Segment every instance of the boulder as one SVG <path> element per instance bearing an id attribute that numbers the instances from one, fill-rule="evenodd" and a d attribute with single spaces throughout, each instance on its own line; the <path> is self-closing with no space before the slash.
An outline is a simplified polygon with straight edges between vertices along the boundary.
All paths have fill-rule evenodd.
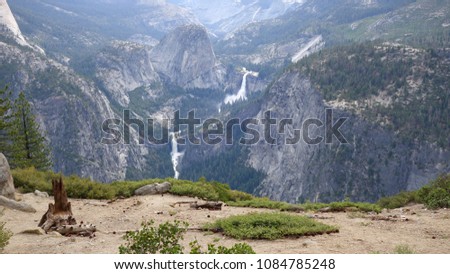
<path id="1" fill-rule="evenodd" d="M 42 192 L 38 190 L 35 190 L 34 195 L 41 198 L 49 198 L 49 194 L 45 192 Z"/>
<path id="2" fill-rule="evenodd" d="M 15 191 L 12 174 L 11 173 L 9 164 L 5 156 L 1 153 L 0 154 L 0 196 L 2 196 L 6 197 L 10 199 L 14 199 L 14 195 Z"/>
<path id="3" fill-rule="evenodd" d="M 140 188 L 135 191 L 135 195 L 141 196 L 148 195 L 154 195 L 167 193 L 170 189 L 171 188 L 171 184 L 168 182 L 163 182 L 165 183 L 157 184 L 152 184 L 144 186 Z"/>

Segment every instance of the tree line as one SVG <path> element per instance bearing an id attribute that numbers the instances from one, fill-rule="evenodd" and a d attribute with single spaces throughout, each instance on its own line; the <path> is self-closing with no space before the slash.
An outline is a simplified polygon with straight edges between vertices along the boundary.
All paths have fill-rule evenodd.
<path id="1" fill-rule="evenodd" d="M 48 170 L 52 166 L 50 150 L 37 122 L 30 103 L 25 96 L 24 92 L 20 92 L 18 96 L 15 100 L 11 101 L 12 92 L 7 86 L 0 90 L 0 152 L 4 154 L 8 160 L 11 168 L 21 168 L 34 167 L 40 170 Z"/>

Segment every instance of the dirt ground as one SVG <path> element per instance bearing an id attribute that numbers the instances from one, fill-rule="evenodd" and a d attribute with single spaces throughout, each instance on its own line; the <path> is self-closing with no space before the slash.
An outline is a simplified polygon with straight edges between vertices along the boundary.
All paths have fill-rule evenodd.
<path id="1" fill-rule="evenodd" d="M 169 195 L 138 197 L 122 200 L 109 204 L 104 201 L 82 200 L 71 199 L 73 213 L 78 222 L 93 223 L 99 228 L 95 238 L 73 237 L 69 238 L 58 235 L 33 235 L 20 233 L 26 230 L 36 228 L 41 217 L 48 207 L 48 203 L 53 202 L 52 197 L 48 198 L 37 197 L 33 194 L 22 195 L 22 200 L 36 208 L 37 212 L 33 214 L 4 209 L 4 214 L 1 219 L 14 234 L 4 252 L 13 254 L 18 253 L 39 254 L 46 253 L 67 254 L 77 254 L 118 253 L 118 248 L 124 241 L 122 237 L 126 231 L 138 229 L 142 221 L 153 219 L 157 223 L 173 220 L 187 221 L 194 228 L 223 217 L 253 212 L 270 211 L 246 208 L 224 207 L 222 211 L 192 210 L 188 205 L 172 208 L 170 204 L 181 201 L 192 201 L 196 199 Z M 408 219 L 408 221 L 396 221 L 372 220 L 369 215 L 358 213 L 296 213 L 310 216 L 319 217 L 318 221 L 339 227 L 339 233 L 294 239 L 284 239 L 272 241 L 260 240 L 245 241 L 258 253 L 281 254 L 337 254 L 360 253 L 364 254 L 379 253 L 393 253 L 398 245 L 406 245 L 416 253 L 439 253 L 450 254 L 450 209 L 427 210 L 421 204 L 408 207 L 384 212 L 380 216 L 398 215 Z M 202 246 L 216 241 L 221 245 L 230 246 L 239 241 L 217 234 L 192 231 L 188 231 L 184 240 L 184 244 L 197 239 Z"/>

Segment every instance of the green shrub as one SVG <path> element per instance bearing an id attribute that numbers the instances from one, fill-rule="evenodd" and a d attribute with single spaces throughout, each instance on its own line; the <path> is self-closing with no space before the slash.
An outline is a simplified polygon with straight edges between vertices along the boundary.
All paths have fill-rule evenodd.
<path id="1" fill-rule="evenodd" d="M 379 206 L 375 204 L 358 202 L 358 203 L 348 201 L 345 201 L 341 202 L 334 202 L 329 204 L 329 206 L 332 212 L 344 212 L 352 209 L 356 211 L 367 212 L 374 212 L 379 213 L 382 211 L 380 207 Z"/>
<path id="2" fill-rule="evenodd" d="M 422 187 L 418 192 L 418 196 L 421 202 L 423 202 L 427 207 L 431 209 L 444 208 L 450 208 L 450 174 L 439 176 L 436 180 L 432 181 L 429 185 Z"/>
<path id="3" fill-rule="evenodd" d="M 283 211 L 293 212 L 306 211 L 317 211 L 322 209 L 329 208 L 329 212 L 343 212 L 351 209 L 364 212 L 375 212 L 380 213 L 381 209 L 378 205 L 367 203 L 357 203 L 348 201 L 338 202 L 334 202 L 329 204 L 323 203 L 312 203 L 308 202 L 303 204 L 292 204 L 284 202 L 274 201 L 267 198 L 256 198 L 249 200 L 234 202 L 228 202 L 229 206 L 260 208 L 277 209 Z"/>
<path id="4" fill-rule="evenodd" d="M 62 176 L 64 181 L 65 187 L 69 198 L 92 199 L 111 199 L 117 197 L 131 197 L 135 190 L 145 185 L 158 182 L 162 182 L 162 180 L 145 180 L 138 182 L 115 182 L 111 184 L 104 184 L 86 179 L 81 178 L 73 175 L 71 176 Z M 44 191 L 51 195 L 52 195 L 52 187 L 51 183 L 52 179 L 58 178 L 62 175 L 47 171 L 39 171 L 34 168 L 28 168 L 24 169 L 18 169 L 12 170 L 15 186 L 23 193 L 33 192 L 36 190 Z"/>
<path id="5" fill-rule="evenodd" d="M 406 206 L 411 203 L 416 203 L 420 200 L 417 196 L 417 192 L 416 191 L 413 191 L 409 192 L 402 192 L 394 196 L 381 198 L 377 203 L 380 207 L 385 208 L 391 209 L 398 208 Z"/>
<path id="6" fill-rule="evenodd" d="M 5 228 L 5 224 L 4 222 L 0 222 L 0 251 L 8 244 L 9 240 L 12 236 L 12 232 Z M 1 214 L 3 212 L 0 212 L 0 216 Z"/>
<path id="7" fill-rule="evenodd" d="M 172 194 L 182 196 L 196 197 L 207 200 L 214 201 L 219 201 L 219 195 L 212 185 L 205 183 L 194 183 L 185 181 L 181 181 L 174 184 L 169 192 Z"/>
<path id="8" fill-rule="evenodd" d="M 450 174 L 440 176 L 435 180 L 430 182 L 430 184 L 422 187 L 422 188 L 416 191 L 407 192 L 403 192 L 393 196 L 389 197 L 382 198 L 376 203 L 381 207 L 390 209 L 402 207 L 407 205 L 410 203 L 421 203 L 425 205 L 430 209 L 445 208 L 450 208 Z"/>
<path id="9" fill-rule="evenodd" d="M 188 223 L 184 222 L 175 221 L 172 223 L 168 222 L 161 224 L 157 227 L 153 226 L 154 221 L 151 221 L 142 223 L 142 227 L 139 231 L 131 232 L 127 232 L 124 238 L 127 242 L 119 247 L 120 254 L 183 254 L 183 247 L 179 242 L 187 231 Z M 216 246 L 213 244 L 209 244 L 206 252 L 203 252 L 201 247 L 196 240 L 188 244 L 191 249 L 190 254 L 256 254 L 248 244 L 244 243 L 236 244 L 230 248 L 222 246 Z"/>
<path id="10" fill-rule="evenodd" d="M 154 222 L 150 221 L 142 224 L 141 230 L 134 232 L 127 232 L 124 237 L 127 242 L 126 244 L 119 247 L 120 254 L 154 254 L 158 253 L 165 254 L 182 254 L 183 248 L 178 241 L 183 239 L 183 234 L 187 231 L 188 224 L 175 221 L 173 224 L 168 222 L 159 225 L 157 228 L 153 226 Z"/>
<path id="11" fill-rule="evenodd" d="M 394 252 L 397 254 L 413 254 L 415 253 L 414 250 L 407 245 L 398 245 L 397 247 L 396 245 Z"/>
<path id="12" fill-rule="evenodd" d="M 278 209 L 284 209 L 286 210 L 292 207 L 294 205 L 284 202 L 273 201 L 267 198 L 263 198 L 255 197 L 252 199 L 236 201 L 228 201 L 228 205 L 232 206 L 241 207 L 259 208 Z"/>
<path id="13" fill-rule="evenodd" d="M 337 228 L 332 226 L 326 225 L 306 217 L 290 215 L 282 213 L 252 213 L 246 215 L 234 216 L 218 220 L 216 222 L 206 225 L 205 229 L 217 232 L 222 232 L 226 235 L 238 239 L 268 239 L 272 240 L 287 237 L 294 237 L 316 235 L 326 233 L 338 232 Z"/>
<path id="14" fill-rule="evenodd" d="M 255 254 L 255 253 L 251 246 L 246 243 L 238 243 L 229 248 L 222 246 L 217 246 L 213 244 L 208 244 L 207 251 L 205 252 L 202 251 L 200 246 L 197 241 L 194 241 L 189 244 L 191 249 L 190 254 Z"/>

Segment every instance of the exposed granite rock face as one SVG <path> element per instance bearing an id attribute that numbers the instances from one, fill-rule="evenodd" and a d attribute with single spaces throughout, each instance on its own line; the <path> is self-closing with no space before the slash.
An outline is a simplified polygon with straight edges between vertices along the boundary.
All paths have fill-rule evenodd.
<path id="1" fill-rule="evenodd" d="M 96 59 L 96 77 L 109 95 L 122 106 L 127 107 L 130 101 L 129 93 L 137 88 L 144 86 L 149 87 L 152 95 L 156 95 L 161 91 L 150 86 L 159 86 L 160 79 L 153 66 L 150 60 L 150 52 L 151 48 L 141 45 L 129 42 L 125 42 L 115 41 L 111 46 L 106 48 L 100 52 Z"/>
<path id="2" fill-rule="evenodd" d="M 127 163 L 127 157 L 130 153 L 130 148 L 125 146 L 107 146 L 100 143 L 102 136 L 102 124 L 104 120 L 115 117 L 108 100 L 92 83 L 78 76 L 70 69 L 34 51 L 27 50 L 16 46 L 0 42 L 0 59 L 2 64 L 9 64 L 12 72 L 9 78 L 4 78 L 15 92 L 25 90 L 28 99 L 32 101 L 39 122 L 48 139 L 52 152 L 53 167 L 55 171 L 62 171 L 66 174 L 74 174 L 106 182 L 125 178 Z"/>
<path id="3" fill-rule="evenodd" d="M 173 83 L 184 88 L 217 88 L 222 80 L 224 71 L 217 63 L 207 31 L 203 26 L 195 25 L 188 25 L 177 28 L 172 32 L 165 36 L 160 42 L 152 51 L 151 58 L 157 71 L 167 78 Z"/>
<path id="4" fill-rule="evenodd" d="M 415 189 L 427 183 L 441 173 L 450 171 L 448 163 L 449 153 L 426 144 L 420 146 L 408 144 L 401 140 L 392 132 L 364 120 L 343 110 L 335 109 L 334 114 L 334 122 L 341 117 L 348 117 L 347 121 L 341 129 L 349 144 L 341 144 L 334 137 L 333 144 L 310 145 L 302 141 L 295 145 L 284 145 L 282 134 L 278 137 L 275 144 L 262 143 L 251 147 L 248 163 L 254 168 L 265 172 L 267 176 L 254 193 L 274 199 L 292 202 L 309 200 L 327 202 L 345 199 L 347 197 L 357 201 L 375 201 L 382 196 L 391 195 L 407 189 Z M 309 118 L 318 118 L 325 124 L 325 112 L 327 107 L 319 93 L 311 87 L 309 81 L 296 72 L 287 72 L 271 88 L 257 118 L 262 119 L 265 110 L 271 110 L 275 118 L 292 118 L 294 122 L 293 127 L 288 126 L 288 131 L 291 135 L 294 129 L 302 129 L 302 122 Z M 325 136 L 325 126 L 310 132 L 310 136 Z"/>
<path id="5" fill-rule="evenodd" d="M 15 191 L 14 185 L 13 178 L 10 171 L 10 167 L 8 162 L 5 156 L 0 152 L 0 196 L 3 196 L 10 199 L 14 199 L 14 195 Z"/>

